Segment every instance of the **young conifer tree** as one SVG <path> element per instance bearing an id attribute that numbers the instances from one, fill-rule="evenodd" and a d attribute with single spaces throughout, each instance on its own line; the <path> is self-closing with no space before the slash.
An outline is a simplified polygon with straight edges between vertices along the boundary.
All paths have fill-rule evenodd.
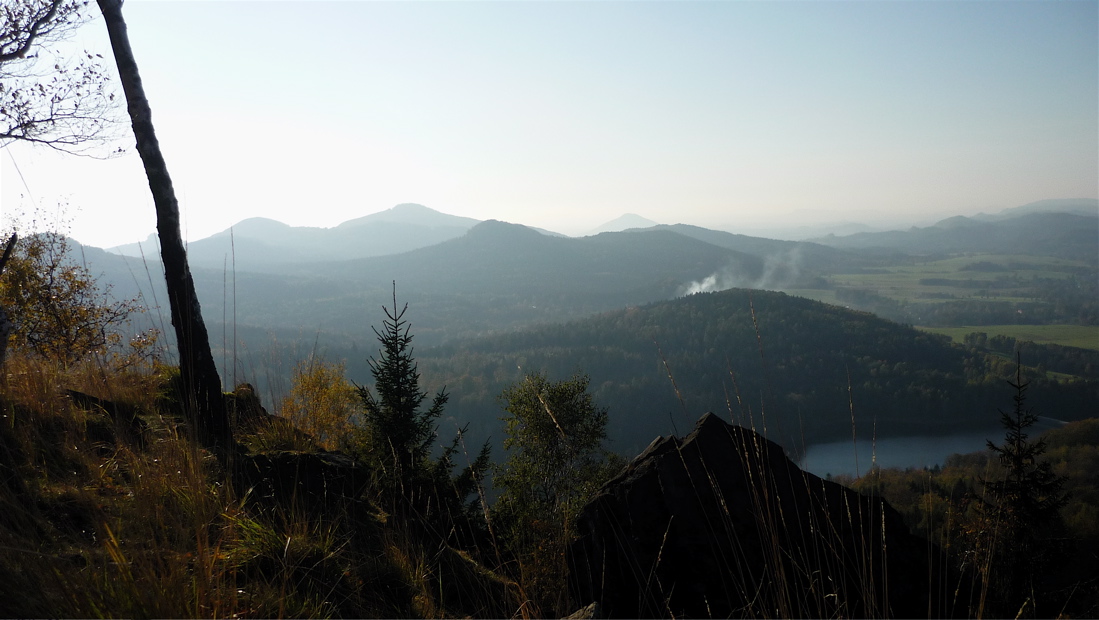
<path id="1" fill-rule="evenodd" d="M 366 428 L 364 446 L 366 459 L 382 476 L 384 485 L 393 491 L 403 494 L 410 492 L 416 479 L 427 470 L 427 463 L 436 434 L 436 421 L 440 416 L 449 397 L 444 389 L 435 394 L 428 409 L 420 408 L 428 396 L 419 386 L 420 375 L 412 353 L 410 325 L 404 318 L 408 305 L 398 309 L 394 285 L 393 308 L 383 308 L 386 316 L 381 332 L 373 328 L 381 347 L 378 358 L 371 357 L 369 364 L 375 384 L 373 392 L 367 386 L 358 386 L 358 391 L 363 403 Z"/>
<path id="2" fill-rule="evenodd" d="M 1069 499 L 1062 490 L 1066 479 L 1055 474 L 1050 463 L 1040 459 L 1047 449 L 1043 439 L 1030 439 L 1028 433 L 1039 416 L 1026 405 L 1026 391 L 1029 383 L 1022 380 L 1021 364 L 1017 361 L 1016 378 L 1008 383 L 1015 391 L 1012 412 L 1000 411 L 1002 424 L 1006 431 L 1004 443 L 1000 445 L 987 441 L 988 448 L 997 456 L 1005 474 L 997 480 L 981 480 L 985 492 L 981 509 L 995 523 L 999 538 L 992 554 L 994 571 L 998 574 L 993 587 L 1001 591 L 1003 601 L 1009 606 L 1004 612 L 1034 614 L 1035 580 L 1050 558 L 1048 540 L 1049 530 L 1058 523 L 1060 510 Z"/>
<path id="3" fill-rule="evenodd" d="M 363 405 L 363 425 L 350 448 L 376 472 L 383 499 L 390 510 L 412 509 L 438 531 L 463 534 L 470 532 L 477 502 L 466 500 L 477 491 L 490 460 L 489 445 L 486 441 L 477 456 L 455 475 L 455 468 L 465 428 L 460 429 L 450 444 L 442 448 L 437 458 L 432 458 L 433 444 L 438 434 L 437 422 L 449 398 L 444 388 L 435 394 L 427 408 L 422 408 L 428 396 L 420 387 L 420 375 L 412 353 L 410 325 L 404 318 L 408 305 L 398 308 L 394 284 L 393 307 L 384 309 L 386 318 L 381 331 L 373 329 L 381 345 L 378 357 L 368 360 L 374 380 L 374 391 L 365 386 L 356 386 Z"/>

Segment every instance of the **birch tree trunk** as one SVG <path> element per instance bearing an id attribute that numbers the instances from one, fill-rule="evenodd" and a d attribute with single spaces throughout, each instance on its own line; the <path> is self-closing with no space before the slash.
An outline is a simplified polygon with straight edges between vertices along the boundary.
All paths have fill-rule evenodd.
<path id="1" fill-rule="evenodd" d="M 181 235 L 178 204 L 167 168 L 156 137 L 149 104 L 144 93 L 137 65 L 131 49 L 122 12 L 122 0 L 98 0 L 108 31 L 120 78 L 126 98 L 137 148 L 146 172 L 157 215 L 157 226 L 171 312 L 171 321 L 175 330 L 184 392 L 183 396 L 185 411 L 200 442 L 222 458 L 227 457 L 233 442 L 220 380 L 209 344 L 208 334 L 201 312 Z"/>

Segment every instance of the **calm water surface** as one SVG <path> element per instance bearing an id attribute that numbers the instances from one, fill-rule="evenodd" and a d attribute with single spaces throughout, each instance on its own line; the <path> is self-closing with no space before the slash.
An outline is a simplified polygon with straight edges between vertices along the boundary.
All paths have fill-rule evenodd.
<path id="1" fill-rule="evenodd" d="M 859 440 L 857 450 L 851 440 L 831 443 L 809 445 L 799 465 L 804 469 L 819 476 L 846 474 L 854 475 L 866 473 L 874 462 L 882 468 L 921 468 L 942 465 L 950 454 L 975 452 L 986 449 L 986 439 L 998 444 L 1003 442 L 1005 433 L 1003 427 L 997 426 L 984 431 L 968 432 L 945 436 L 923 436 L 880 438 L 875 443 L 868 438 Z M 1042 417 L 1029 434 L 1032 438 L 1044 431 L 1065 424 L 1060 421 Z"/>

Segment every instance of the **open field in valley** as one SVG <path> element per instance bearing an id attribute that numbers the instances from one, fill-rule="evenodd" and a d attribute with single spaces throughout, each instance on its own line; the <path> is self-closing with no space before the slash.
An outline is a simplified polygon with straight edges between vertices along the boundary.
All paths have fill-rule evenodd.
<path id="1" fill-rule="evenodd" d="M 916 326 L 921 330 L 949 336 L 955 342 L 961 342 L 965 335 L 975 332 L 985 332 L 989 337 L 998 336 L 1010 336 L 1022 341 L 1030 341 L 1041 344 L 1052 344 L 1099 350 L 1099 326 L 1065 325 L 988 325 L 984 326 L 934 327 Z"/>

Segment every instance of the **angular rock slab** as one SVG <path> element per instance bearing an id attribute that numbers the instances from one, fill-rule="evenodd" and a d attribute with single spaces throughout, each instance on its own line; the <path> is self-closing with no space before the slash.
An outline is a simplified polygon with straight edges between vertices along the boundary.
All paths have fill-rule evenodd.
<path id="1" fill-rule="evenodd" d="M 910 533 L 898 513 L 881 499 L 868 497 L 799 469 L 778 445 L 749 429 L 731 425 L 708 412 L 686 438 L 660 437 L 604 487 L 579 515 L 578 538 L 570 548 L 570 589 L 577 602 L 596 601 L 603 617 L 942 617 L 955 613 L 945 601 L 953 596 L 958 581 L 946 575 L 947 560 L 937 548 Z"/>

